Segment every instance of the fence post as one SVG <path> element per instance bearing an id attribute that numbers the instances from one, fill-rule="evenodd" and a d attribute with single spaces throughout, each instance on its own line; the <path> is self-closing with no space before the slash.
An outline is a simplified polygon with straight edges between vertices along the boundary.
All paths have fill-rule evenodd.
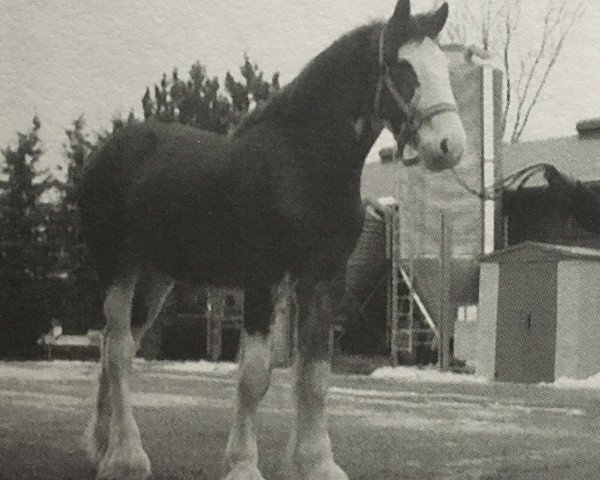
<path id="1" fill-rule="evenodd" d="M 399 238 L 399 216 L 397 206 L 393 205 L 386 208 L 385 212 L 386 238 L 386 260 L 389 270 L 387 304 L 387 323 L 390 328 L 390 348 L 391 362 L 393 367 L 398 366 L 398 361 L 399 309 L 399 296 L 398 292 L 399 284 L 400 253 Z"/>
<path id="2" fill-rule="evenodd" d="M 453 246 L 452 243 L 452 228 L 453 224 L 451 212 L 446 211 L 442 211 L 441 216 L 440 268 L 439 273 L 440 275 L 438 309 L 439 307 L 440 330 L 441 344 L 438 348 L 438 355 L 439 365 L 442 371 L 447 371 L 451 369 L 452 357 L 451 340 L 454 329 L 454 319 L 456 312 L 455 306 L 451 297 L 451 266 Z"/>

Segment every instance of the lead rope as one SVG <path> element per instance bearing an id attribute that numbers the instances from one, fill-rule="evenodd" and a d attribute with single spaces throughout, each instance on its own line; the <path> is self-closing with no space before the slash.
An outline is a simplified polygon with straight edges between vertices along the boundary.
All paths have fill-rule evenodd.
<path id="1" fill-rule="evenodd" d="M 529 179 L 534 175 L 538 173 L 545 173 L 548 168 L 553 168 L 550 164 L 544 163 L 538 163 L 522 169 L 496 182 L 491 186 L 486 188 L 480 192 L 470 187 L 459 175 L 455 168 L 451 169 L 456 180 L 466 191 L 483 200 L 497 200 L 500 198 L 497 194 L 498 190 L 508 188 L 518 183 L 517 187 L 518 189 L 522 188 Z"/>

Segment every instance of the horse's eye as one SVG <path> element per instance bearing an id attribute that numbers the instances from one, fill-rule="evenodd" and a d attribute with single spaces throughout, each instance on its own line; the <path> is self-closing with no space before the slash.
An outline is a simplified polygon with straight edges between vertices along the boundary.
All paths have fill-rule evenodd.
<path id="1" fill-rule="evenodd" d="M 397 67 L 401 70 L 408 70 L 408 71 L 412 70 L 412 67 L 409 61 L 404 59 L 399 59 L 397 63 Z"/>
<path id="2" fill-rule="evenodd" d="M 405 59 L 399 59 L 395 66 L 392 69 L 397 77 L 405 84 L 410 88 L 413 89 L 419 86 L 419 83 L 417 75 L 413 67 L 409 61 Z"/>

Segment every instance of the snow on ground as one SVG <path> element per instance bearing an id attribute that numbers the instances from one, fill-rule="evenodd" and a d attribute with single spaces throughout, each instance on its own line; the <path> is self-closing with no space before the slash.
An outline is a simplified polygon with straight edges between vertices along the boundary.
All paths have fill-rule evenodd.
<path id="1" fill-rule="evenodd" d="M 421 368 L 400 366 L 398 367 L 383 367 L 376 370 L 370 376 L 374 378 L 385 379 L 416 380 L 429 382 L 446 383 L 488 383 L 488 379 L 479 378 L 472 375 L 462 374 L 458 374 L 450 372 L 442 372 L 436 367 Z"/>
<path id="2" fill-rule="evenodd" d="M 237 364 L 228 362 L 219 362 L 217 363 L 202 360 L 198 361 L 172 362 L 161 362 L 159 365 L 160 369 L 164 370 L 199 373 L 209 373 L 224 374 L 231 373 L 237 370 L 238 366 Z"/>
<path id="3" fill-rule="evenodd" d="M 591 376 L 586 379 L 581 379 L 559 378 L 553 383 L 542 385 L 550 386 L 561 389 L 600 389 L 600 372 Z"/>
<path id="4" fill-rule="evenodd" d="M 100 363 L 92 361 L 78 361 L 54 360 L 52 361 L 33 361 L 16 363 L 10 362 L 0 362 L 0 380 L 9 379 L 27 381 L 46 381 L 50 382 L 76 380 L 88 380 L 97 374 Z M 164 371 L 203 373 L 225 375 L 237 371 L 237 364 L 225 362 L 215 363 L 204 361 L 170 362 L 147 362 L 142 359 L 136 359 L 134 363 L 135 368 L 142 368 L 147 364 Z"/>
<path id="5" fill-rule="evenodd" d="M 99 363 L 92 361 L 78 361 L 54 360 L 53 361 L 7 362 L 0 362 L 0 380 L 38 381 L 47 382 L 83 380 L 89 380 L 97 375 Z M 375 370 L 370 377 L 377 379 L 389 379 L 418 381 L 436 383 L 464 383 L 487 384 L 489 380 L 466 374 L 458 374 L 450 372 L 441 372 L 435 367 L 421 368 L 400 366 L 398 367 L 383 367 Z M 135 368 L 143 368 L 146 364 L 166 374 L 179 372 L 221 375 L 227 376 L 236 372 L 239 366 L 235 363 L 225 362 L 214 363 L 206 361 L 164 362 L 147 362 L 141 359 L 135 359 Z M 560 389 L 589 389 L 600 390 L 600 372 L 585 379 L 558 378 L 554 383 L 540 383 L 539 387 L 550 387 Z M 333 387 L 333 393 L 356 394 L 356 392 L 346 391 Z M 161 375 L 155 370 L 155 375 Z"/>
<path id="6" fill-rule="evenodd" d="M 21 362 L 17 364 L 13 364 L 10 362 L 0 362 L 0 380 L 5 379 L 10 379 L 26 381 L 47 381 L 51 382 L 73 380 L 88 380 L 91 374 L 95 372 L 98 365 L 96 362 L 70 361 L 55 360 L 53 361 L 39 361 Z"/>
<path id="7" fill-rule="evenodd" d="M 450 372 L 441 372 L 436 367 L 422 368 L 398 366 L 400 367 L 383 367 L 376 370 L 371 374 L 371 377 L 381 379 L 390 379 L 409 380 L 442 383 L 477 383 L 481 384 L 490 383 L 490 380 L 465 374 L 458 374 Z M 551 383 L 540 383 L 539 386 L 544 387 L 551 387 L 561 389 L 591 389 L 600 390 L 600 372 L 585 379 L 574 379 L 562 377 Z"/>

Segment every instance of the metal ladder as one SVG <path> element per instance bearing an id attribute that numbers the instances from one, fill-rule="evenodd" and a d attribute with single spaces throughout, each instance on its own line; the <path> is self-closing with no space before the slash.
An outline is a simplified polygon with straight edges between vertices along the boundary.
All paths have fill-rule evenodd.
<path id="1" fill-rule="evenodd" d="M 387 323 L 387 336 L 386 341 L 390 348 L 393 366 L 398 365 L 398 353 L 414 354 L 417 346 L 431 343 L 433 339 L 420 340 L 421 336 L 426 335 L 431 337 L 431 333 L 439 342 L 439 331 L 432 318 L 414 287 L 412 261 L 412 254 L 402 263 L 401 258 L 401 244 L 400 213 L 397 205 L 390 205 L 385 209 L 386 231 L 386 254 L 390 267 L 390 273 L 388 283 Z M 421 328 L 415 319 L 418 308 L 429 328 Z M 402 294 L 398 291 L 403 283 L 407 293 Z M 407 232 L 408 241 L 410 242 L 410 232 Z"/>

